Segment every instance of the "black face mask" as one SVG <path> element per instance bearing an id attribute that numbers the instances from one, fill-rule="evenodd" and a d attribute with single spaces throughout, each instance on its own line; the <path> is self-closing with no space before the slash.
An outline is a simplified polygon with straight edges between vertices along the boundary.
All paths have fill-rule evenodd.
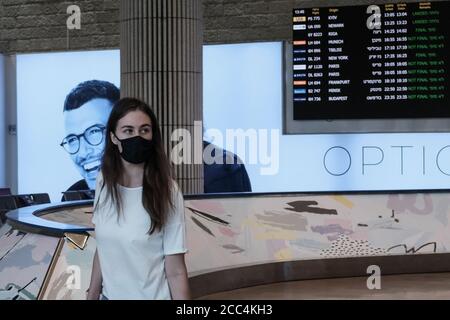
<path id="1" fill-rule="evenodd" d="M 120 142 L 122 146 L 122 150 L 121 157 L 128 162 L 135 164 L 139 164 L 144 162 L 149 159 L 153 151 L 153 140 L 149 140 L 145 139 L 140 136 L 136 136 L 134 137 L 121 140 L 116 137 Z"/>

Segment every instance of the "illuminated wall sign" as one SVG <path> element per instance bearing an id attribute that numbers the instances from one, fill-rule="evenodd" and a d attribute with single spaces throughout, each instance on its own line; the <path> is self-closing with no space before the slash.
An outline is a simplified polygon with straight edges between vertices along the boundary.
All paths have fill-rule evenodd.
<path id="1" fill-rule="evenodd" d="M 409 118 L 427 118 L 450 117 L 450 81 L 447 69 L 450 64 L 448 49 L 450 42 L 450 2 L 436 2 L 404 3 L 361 6 L 325 7 L 293 10 L 293 43 L 292 50 L 293 72 L 292 76 L 293 88 L 294 120 L 346 119 Z"/>

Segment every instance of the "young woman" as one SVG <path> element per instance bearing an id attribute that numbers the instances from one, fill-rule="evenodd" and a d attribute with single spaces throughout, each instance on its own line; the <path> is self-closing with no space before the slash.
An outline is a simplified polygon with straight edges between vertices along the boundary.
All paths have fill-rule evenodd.
<path id="1" fill-rule="evenodd" d="M 87 299 L 154 299 L 190 299 L 190 294 L 184 256 L 186 252 L 183 197 L 172 177 L 170 164 L 163 147 L 160 129 L 154 114 L 148 105 L 139 100 L 131 98 L 123 98 L 115 104 L 109 118 L 105 132 L 106 141 L 101 170 L 97 178 L 93 220 L 95 227 L 97 250 L 94 257 L 90 286 L 87 295 Z"/>

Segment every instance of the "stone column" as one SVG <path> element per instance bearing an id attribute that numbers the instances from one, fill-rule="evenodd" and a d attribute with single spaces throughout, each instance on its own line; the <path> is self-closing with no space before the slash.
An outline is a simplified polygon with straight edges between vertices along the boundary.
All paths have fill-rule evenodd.
<path id="1" fill-rule="evenodd" d="M 171 142 L 171 136 L 175 129 L 185 128 L 190 134 L 192 143 L 191 152 L 191 164 L 182 164 L 174 165 L 177 181 L 183 192 L 190 194 L 203 192 L 203 167 L 201 163 L 202 143 L 202 130 L 201 126 L 194 127 L 194 121 L 202 121 L 202 55 L 203 33 L 202 8 L 201 0 L 121 0 L 120 17 L 121 97 L 137 97 L 147 102 L 153 109 L 161 126 L 164 144 L 169 158 L 176 142 Z"/>

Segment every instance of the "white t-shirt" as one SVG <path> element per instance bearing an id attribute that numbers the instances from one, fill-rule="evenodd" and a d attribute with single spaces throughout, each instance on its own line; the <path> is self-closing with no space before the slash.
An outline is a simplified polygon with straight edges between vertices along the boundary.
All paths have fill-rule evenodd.
<path id="1" fill-rule="evenodd" d="M 130 188 L 119 186 L 119 191 L 122 198 L 122 217 L 117 221 L 117 212 L 110 199 L 104 201 L 106 194 L 106 187 L 100 192 L 102 181 L 101 172 L 98 176 L 94 205 L 100 200 L 99 206 L 93 215 L 92 221 L 95 225 L 95 232 L 99 259 L 103 281 L 103 294 L 109 299 L 172 299 L 164 269 L 164 256 L 187 252 L 186 244 L 183 196 L 175 182 L 173 196 L 174 209 L 170 211 L 167 222 L 161 231 L 155 230 L 151 235 L 147 234 L 150 227 L 151 219 L 142 204 L 142 187 Z"/>

